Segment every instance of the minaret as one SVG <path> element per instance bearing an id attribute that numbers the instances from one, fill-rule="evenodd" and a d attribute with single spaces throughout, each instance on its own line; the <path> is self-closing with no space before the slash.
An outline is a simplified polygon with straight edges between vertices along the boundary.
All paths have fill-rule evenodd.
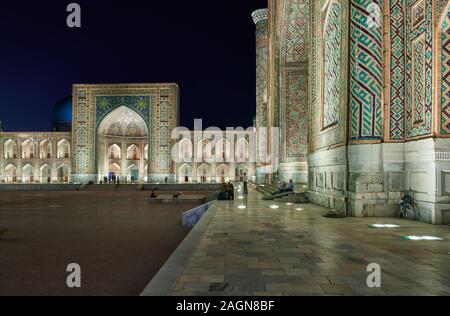
<path id="1" fill-rule="evenodd" d="M 253 20 L 256 26 L 256 122 L 258 150 L 258 161 L 256 174 L 258 183 L 263 182 L 265 175 L 261 168 L 262 164 L 259 162 L 266 157 L 266 144 L 267 134 L 262 133 L 261 128 L 268 128 L 267 111 L 267 104 L 268 62 L 268 17 L 269 13 L 268 9 L 260 9 L 253 12 L 252 15 Z"/>

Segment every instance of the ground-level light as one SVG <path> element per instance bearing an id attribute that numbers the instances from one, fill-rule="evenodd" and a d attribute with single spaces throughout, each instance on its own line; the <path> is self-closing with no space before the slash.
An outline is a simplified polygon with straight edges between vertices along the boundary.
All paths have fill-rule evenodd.
<path id="1" fill-rule="evenodd" d="M 277 205 L 271 205 L 270 208 L 273 209 L 279 209 L 279 206 Z"/>
<path id="2" fill-rule="evenodd" d="M 403 236 L 402 238 L 409 240 L 416 241 L 443 241 L 444 239 L 439 237 L 431 236 Z"/>
<path id="3" fill-rule="evenodd" d="M 240 205 L 236 207 L 239 209 L 246 209 L 246 206 L 244 205 Z"/>
<path id="4" fill-rule="evenodd" d="M 370 224 L 369 227 L 372 228 L 400 228 L 400 226 L 399 225 L 391 224 Z"/>

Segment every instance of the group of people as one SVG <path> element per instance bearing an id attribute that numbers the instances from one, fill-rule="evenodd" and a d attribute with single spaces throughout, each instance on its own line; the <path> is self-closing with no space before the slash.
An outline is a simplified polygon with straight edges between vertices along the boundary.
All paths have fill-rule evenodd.
<path id="1" fill-rule="evenodd" d="M 234 184 L 230 182 L 228 183 L 224 183 L 222 187 L 222 199 L 227 200 L 234 200 Z"/>
<path id="2" fill-rule="evenodd" d="M 231 182 L 227 183 L 223 183 L 222 187 L 222 191 L 219 196 L 219 200 L 234 200 L 234 194 L 235 188 L 234 183 Z M 248 194 L 248 179 L 247 174 L 244 174 L 244 176 L 240 178 L 241 181 L 243 185 L 243 194 Z"/>
<path id="3" fill-rule="evenodd" d="M 295 190 L 294 184 L 292 179 L 291 179 L 288 184 L 286 182 L 282 182 L 280 183 L 277 191 L 272 194 L 273 195 L 275 196 L 276 195 L 285 193 L 294 192 Z"/>
<path id="4" fill-rule="evenodd" d="M 120 184 L 121 182 L 120 177 L 116 175 L 110 175 L 109 177 L 105 176 L 103 177 L 103 181 L 100 181 L 100 184 Z"/>

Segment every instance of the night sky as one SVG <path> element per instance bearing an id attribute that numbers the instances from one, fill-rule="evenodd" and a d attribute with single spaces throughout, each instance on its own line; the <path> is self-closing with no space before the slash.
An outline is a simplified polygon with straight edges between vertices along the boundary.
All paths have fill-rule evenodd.
<path id="1" fill-rule="evenodd" d="M 102 0 L 78 1 L 2 1 L 0 5 L 0 90 L 1 94 L 0 117 L 4 131 L 51 131 L 51 111 L 54 104 L 71 93 L 72 83 L 142 83 L 175 82 L 180 85 L 181 103 L 181 125 L 192 128 L 194 118 L 203 118 L 205 128 L 212 125 L 222 127 L 250 126 L 255 113 L 255 27 L 251 18 L 251 11 L 267 6 L 267 0 L 228 0 L 162 1 L 148 0 L 106 1 Z M 71 2 L 80 3 L 82 10 L 82 29 L 69 29 L 66 25 L 66 6 Z"/>

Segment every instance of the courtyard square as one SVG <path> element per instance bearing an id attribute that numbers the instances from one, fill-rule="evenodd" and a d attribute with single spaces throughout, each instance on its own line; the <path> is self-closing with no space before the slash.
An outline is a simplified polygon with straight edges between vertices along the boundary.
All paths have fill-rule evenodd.
<path id="1" fill-rule="evenodd" d="M 70 191 L 72 192 L 0 192 L 0 229 L 4 228 L 8 230 L 0 242 L 0 295 L 138 295 L 189 232 L 181 226 L 181 214 L 199 204 L 149 204 L 150 191 L 140 192 Z M 69 289 L 66 284 L 67 273 L 65 268 L 71 263 L 78 263 L 81 267 L 82 289 Z"/>

